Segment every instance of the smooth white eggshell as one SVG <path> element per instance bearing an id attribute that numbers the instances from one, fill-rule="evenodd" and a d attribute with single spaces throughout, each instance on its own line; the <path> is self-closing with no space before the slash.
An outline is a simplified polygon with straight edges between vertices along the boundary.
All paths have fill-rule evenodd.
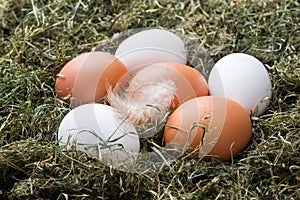
<path id="1" fill-rule="evenodd" d="M 256 58 L 250 55 L 243 53 L 232 53 L 220 59 L 215 65 L 210 73 L 208 81 L 209 91 L 212 96 L 220 96 L 228 98 L 236 101 L 239 103 L 247 110 L 255 116 L 260 116 L 267 108 L 270 102 L 271 94 L 271 82 L 267 71 L 262 63 Z"/>
<path id="2" fill-rule="evenodd" d="M 122 42 L 116 50 L 115 55 L 126 67 L 130 73 L 134 73 L 139 69 L 143 67 L 153 63 L 164 62 L 173 62 L 177 63 L 186 64 L 187 58 L 185 46 L 183 41 L 176 35 L 168 31 L 160 29 L 149 29 L 137 33 L 129 37 Z"/>
<path id="3" fill-rule="evenodd" d="M 122 120 L 116 117 L 116 113 L 111 106 L 100 104 L 86 104 L 77 107 L 70 111 L 63 119 L 59 127 L 58 134 L 59 145 L 64 145 L 68 148 L 75 144 L 77 150 L 83 151 L 90 156 L 101 160 L 106 164 L 117 164 L 128 158 L 131 154 L 138 153 L 140 149 L 139 139 L 135 129 L 131 124 L 122 122 Z"/>

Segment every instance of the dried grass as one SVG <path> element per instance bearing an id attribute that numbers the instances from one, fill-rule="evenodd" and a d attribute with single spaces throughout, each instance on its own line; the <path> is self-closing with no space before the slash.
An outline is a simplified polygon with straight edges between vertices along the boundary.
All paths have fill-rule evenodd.
<path id="1" fill-rule="evenodd" d="M 299 53 L 300 49 L 300 6 L 297 0 L 286 1 L 274 0 L 263 1 L 253 0 L 218 1 L 210 0 L 200 2 L 191 0 L 182 2 L 176 1 L 83 1 L 28 1 L 2 0 L 0 6 L 0 165 L 0 199 L 164 199 L 299 199 L 300 193 L 300 97 Z M 273 84 L 273 93 L 272 102 L 268 110 L 263 116 L 253 119 L 253 141 L 242 154 L 231 162 L 223 163 L 216 160 L 209 162 L 200 162 L 185 157 L 155 173 L 133 174 L 118 171 L 110 168 L 92 159 L 86 158 L 83 162 L 76 159 L 78 155 L 66 155 L 61 153 L 56 141 L 56 132 L 62 118 L 70 110 L 69 106 L 55 98 L 54 89 L 55 76 L 67 61 L 82 52 L 89 51 L 116 33 L 132 28 L 157 27 L 166 28 L 195 39 L 201 44 L 201 48 L 210 53 L 211 57 L 216 61 L 223 56 L 232 52 L 246 52 L 259 58 L 268 68 Z"/>

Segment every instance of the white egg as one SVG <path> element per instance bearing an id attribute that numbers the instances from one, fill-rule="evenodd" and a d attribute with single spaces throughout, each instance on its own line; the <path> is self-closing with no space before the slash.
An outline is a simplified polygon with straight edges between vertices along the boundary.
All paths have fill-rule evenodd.
<path id="1" fill-rule="evenodd" d="M 129 37 L 122 42 L 116 50 L 115 55 L 126 67 L 131 74 L 144 67 L 148 65 L 153 63 L 164 62 L 173 62 L 177 63 L 186 64 L 187 60 L 186 49 L 183 41 L 176 35 L 166 30 L 158 29 L 149 29 L 137 33 Z"/>
<path id="2" fill-rule="evenodd" d="M 100 104 L 86 104 L 77 107 L 69 112 L 63 119 L 59 127 L 58 134 L 59 145 L 65 145 L 68 150 L 74 145 L 76 149 L 88 154 L 90 156 L 98 159 L 105 164 L 113 165 L 117 165 L 123 162 L 123 161 L 132 157 L 139 152 L 140 148 L 139 139 L 135 129 L 131 124 L 127 123 L 117 117 L 115 112 L 111 106 Z"/>
<path id="3" fill-rule="evenodd" d="M 214 66 L 209 76 L 208 82 L 210 94 L 213 96 L 220 96 L 228 98 L 234 100 L 239 103 L 254 116 L 259 116 L 264 113 L 268 106 L 270 102 L 271 94 L 271 82 L 267 71 L 262 63 L 256 58 L 250 55 L 243 53 L 234 53 L 226 56 L 220 59 Z"/>

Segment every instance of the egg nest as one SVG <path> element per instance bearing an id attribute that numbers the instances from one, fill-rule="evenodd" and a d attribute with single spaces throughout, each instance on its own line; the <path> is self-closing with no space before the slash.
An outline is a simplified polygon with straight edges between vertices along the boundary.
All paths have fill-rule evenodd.
<path id="1" fill-rule="evenodd" d="M 183 1 L 70 1 L 30 1 L 0 0 L 0 167 L 0 199 L 230 199 L 298 199 L 300 195 L 300 78 L 299 63 L 300 41 L 300 6 L 297 0 L 285 1 L 278 0 L 262 1 Z M 207 79 L 211 63 L 233 52 L 244 52 L 253 55 L 265 64 L 271 77 L 273 94 L 269 108 L 261 117 L 252 117 L 252 142 L 239 156 L 228 162 L 222 162 L 214 159 L 208 162 L 192 159 L 190 154 L 183 155 L 177 161 L 153 171 L 142 173 L 128 173 L 117 170 L 79 152 L 75 151 L 63 153 L 57 142 L 57 130 L 62 119 L 71 109 L 70 105 L 56 98 L 54 90 L 55 76 L 67 62 L 81 53 L 93 50 L 103 50 L 112 53 L 122 40 L 145 27 L 165 28 L 185 38 L 192 38 L 195 42 L 186 43 L 186 48 L 192 50 L 188 57 L 189 65 L 199 70 Z M 141 139 L 142 152 L 148 152 L 163 145 L 162 133 L 153 137 Z"/>

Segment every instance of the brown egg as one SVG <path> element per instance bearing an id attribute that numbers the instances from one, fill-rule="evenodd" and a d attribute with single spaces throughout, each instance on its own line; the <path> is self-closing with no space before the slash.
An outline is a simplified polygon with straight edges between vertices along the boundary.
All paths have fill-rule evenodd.
<path id="1" fill-rule="evenodd" d="M 164 131 L 164 140 L 166 147 L 177 148 L 190 151 L 195 150 L 197 155 L 195 156 L 200 159 L 212 156 L 224 161 L 227 161 L 245 149 L 251 138 L 251 130 L 252 126 L 250 118 L 247 111 L 242 106 L 236 102 L 222 97 L 210 96 L 206 96 L 202 97 L 194 98 L 180 105 L 168 118 Z"/>
<path id="2" fill-rule="evenodd" d="M 176 94 L 174 98 L 173 105 L 175 107 L 184 102 L 192 98 L 209 95 L 208 86 L 206 81 L 199 71 L 189 66 L 183 64 L 167 62 L 158 63 L 152 64 L 137 72 L 135 76 L 132 79 L 129 85 L 129 90 L 133 91 L 133 94 L 129 95 L 134 97 L 134 92 L 139 90 L 136 90 L 150 83 L 159 82 L 170 80 L 174 82 L 176 87 Z"/>
<path id="3" fill-rule="evenodd" d="M 71 102 L 73 106 L 77 106 L 86 103 L 98 101 L 106 95 L 106 89 L 110 86 L 114 87 L 117 82 L 127 71 L 124 65 L 116 58 L 112 55 L 108 53 L 98 51 L 96 52 L 90 52 L 81 54 L 70 61 L 64 66 L 57 76 L 55 85 L 55 89 L 57 97 L 66 100 L 67 102 Z"/>

